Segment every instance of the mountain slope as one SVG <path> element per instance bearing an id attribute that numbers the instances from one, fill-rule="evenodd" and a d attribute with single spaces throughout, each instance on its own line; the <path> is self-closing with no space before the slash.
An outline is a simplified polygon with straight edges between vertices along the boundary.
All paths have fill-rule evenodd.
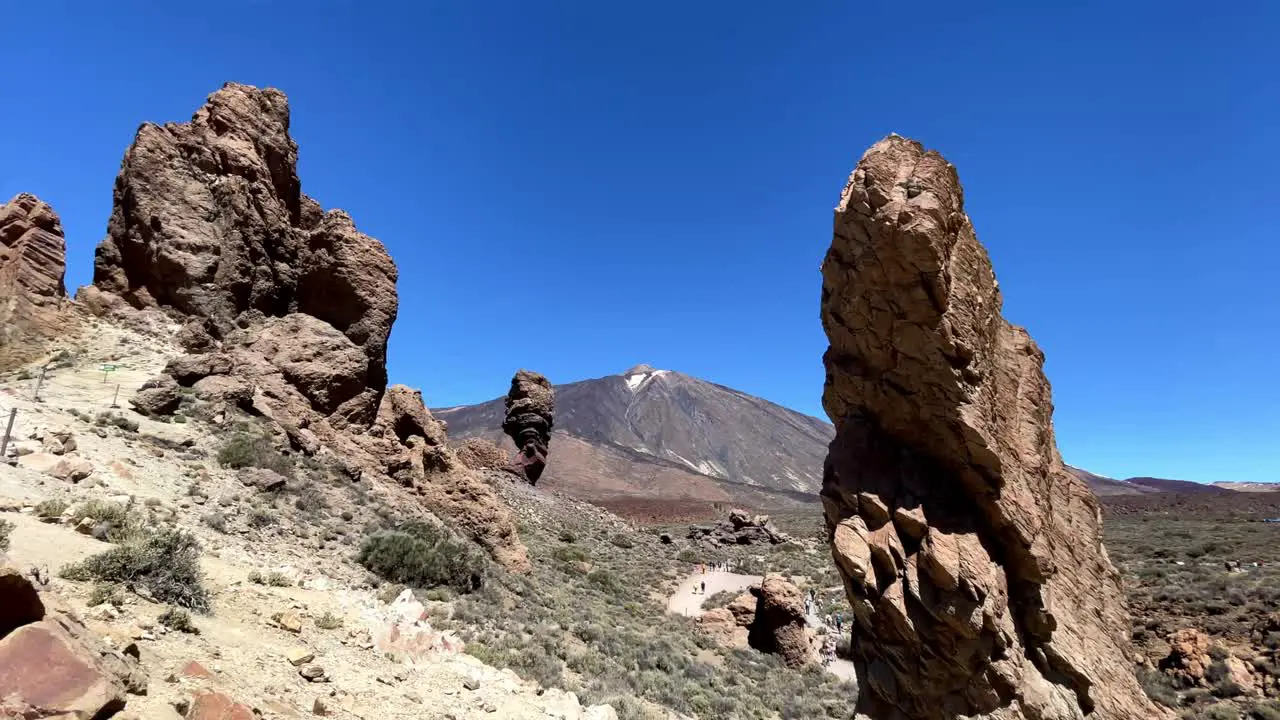
<path id="1" fill-rule="evenodd" d="M 655 369 L 642 365 L 621 374 L 556 386 L 555 428 L 545 482 L 582 497 L 639 496 L 750 502 L 764 505 L 772 501 L 816 501 L 827 445 L 835 432 L 828 423 L 738 391 L 676 372 Z M 450 438 L 482 437 L 504 442 L 500 427 L 505 409 L 501 398 L 476 405 L 432 410 L 433 415 L 448 422 Z"/>

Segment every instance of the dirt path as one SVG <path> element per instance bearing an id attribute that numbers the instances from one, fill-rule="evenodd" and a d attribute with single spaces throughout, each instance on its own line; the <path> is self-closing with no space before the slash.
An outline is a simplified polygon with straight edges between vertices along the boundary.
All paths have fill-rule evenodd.
<path id="1" fill-rule="evenodd" d="M 684 579 L 668 599 L 667 612 L 693 617 L 700 617 L 704 612 L 702 605 L 707 598 L 719 592 L 728 591 L 745 592 L 750 586 L 760 584 L 762 576 L 738 574 L 724 571 L 709 571 L 705 573 L 695 571 Z M 845 681 L 856 682 L 855 668 L 849 660 L 837 658 L 824 667 L 827 671 Z M 818 628 L 824 627 L 817 615 L 809 615 L 807 619 L 811 627 Z M 704 593 L 701 586 L 704 581 L 706 584 Z"/>
<path id="2" fill-rule="evenodd" d="M 734 591 L 745 592 L 747 587 L 761 583 L 761 576 L 744 575 L 723 571 L 710 571 L 703 573 L 695 572 L 683 580 L 669 598 L 667 606 L 668 612 L 697 618 L 703 614 L 702 603 L 710 596 L 723 591 Z M 701 582 L 706 582 L 705 593 L 702 592 Z"/>

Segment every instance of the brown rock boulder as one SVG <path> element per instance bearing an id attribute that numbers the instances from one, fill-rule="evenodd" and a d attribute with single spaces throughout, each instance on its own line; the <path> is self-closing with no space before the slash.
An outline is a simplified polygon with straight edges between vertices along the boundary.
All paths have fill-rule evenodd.
<path id="1" fill-rule="evenodd" d="M 554 412 L 554 390 L 547 378 L 538 373 L 522 369 L 515 374 L 505 401 L 506 413 L 502 429 L 514 442 L 518 450 L 510 466 L 510 470 L 535 485 L 546 465 Z"/>
<path id="2" fill-rule="evenodd" d="M 235 364 L 230 356 L 220 353 L 200 353 L 179 356 L 170 361 L 166 366 L 164 372 L 175 380 L 180 386 L 190 387 L 202 379 L 207 377 L 232 374 Z"/>
<path id="3" fill-rule="evenodd" d="M 143 415 L 156 416 L 164 416 L 171 415 L 178 410 L 182 398 L 178 391 L 178 386 L 173 379 L 166 375 L 161 375 L 146 381 L 129 401 L 132 408 Z"/>
<path id="4" fill-rule="evenodd" d="M 0 639 L 17 628 L 42 620 L 45 615 L 45 608 L 37 591 L 28 578 L 22 575 L 17 569 L 9 567 L 0 567 Z"/>
<path id="5" fill-rule="evenodd" d="M 705 635 L 717 644 L 723 647 L 744 649 L 748 647 L 748 630 L 737 622 L 732 612 L 726 608 L 715 608 L 706 611 L 695 620 L 698 631 Z"/>
<path id="6" fill-rule="evenodd" d="M 444 445 L 447 440 L 444 424 L 433 418 L 424 403 L 421 392 L 403 385 L 394 385 L 387 388 L 378 410 L 377 423 L 382 428 L 384 433 L 390 433 L 401 443 L 407 443 L 410 437 L 417 436 L 434 446 Z"/>
<path id="7" fill-rule="evenodd" d="M 65 270 L 65 241 L 60 219 L 50 206 L 32 195 L 23 193 L 0 205 L 0 371 L 34 359 L 41 353 L 46 342 L 66 332 L 71 318 L 66 311 L 64 282 Z"/>
<path id="8" fill-rule="evenodd" d="M 853 609 L 852 648 L 861 690 L 857 710 L 875 719 L 940 720 L 957 717 L 1120 720 L 1166 717 L 1144 695 L 1132 673 L 1127 615 L 1120 580 L 1102 545 L 1100 505 L 1085 485 L 1064 469 L 1053 435 L 1051 391 L 1042 371 L 1043 355 L 1025 332 L 1001 318 L 1001 296 L 988 258 L 963 209 L 963 193 L 954 167 L 913 141 L 892 135 L 871 148 L 858 164 L 836 210 L 833 243 L 823 265 L 821 318 L 829 340 L 824 406 L 838 431 L 827 458 L 822 495 L 834 556 Z"/>
<path id="9" fill-rule="evenodd" d="M 0 639 L 0 686 L 6 699 L 15 700 L 38 712 L 30 717 L 64 717 L 85 720 L 110 716 L 125 706 L 124 687 L 120 680 L 104 668 L 96 653 L 76 640 L 57 622 L 45 620 L 22 626 Z"/>
<path id="10" fill-rule="evenodd" d="M 256 716 L 250 707 L 235 701 L 230 697 L 223 693 L 210 690 L 202 690 L 195 693 L 184 716 L 184 720 L 255 720 Z"/>
<path id="11" fill-rule="evenodd" d="M 1168 638 L 1170 649 L 1169 653 L 1159 664 L 1160 668 L 1168 674 L 1181 679 L 1188 685 L 1198 685 L 1203 684 L 1207 670 L 1213 661 L 1210 655 L 1212 644 L 1210 637 L 1202 631 L 1192 628 L 1185 628 L 1174 632 Z"/>
<path id="12" fill-rule="evenodd" d="M 794 585 L 778 576 L 766 576 L 758 589 L 751 589 L 758 599 L 748 637 L 750 646 L 763 652 L 779 654 L 789 667 L 797 667 L 816 662 L 817 655 L 807 628 L 803 593 Z"/>

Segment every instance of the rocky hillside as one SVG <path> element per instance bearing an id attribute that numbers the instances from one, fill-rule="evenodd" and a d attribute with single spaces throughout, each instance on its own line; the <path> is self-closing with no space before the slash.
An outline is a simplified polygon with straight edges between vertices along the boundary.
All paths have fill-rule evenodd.
<path id="1" fill-rule="evenodd" d="M 1233 492 L 1274 492 L 1280 489 L 1275 483 L 1236 483 L 1230 482 L 1204 483 L 1191 481 L 1149 477 L 1133 477 L 1121 480 L 1098 475 L 1076 467 L 1067 466 L 1067 470 L 1076 477 L 1086 482 L 1098 497 L 1110 497 L 1140 495 L 1152 493 L 1196 494 L 1225 494 Z"/>
<path id="2" fill-rule="evenodd" d="M 542 483 L 584 499 L 614 499 L 626 496 L 684 498 L 763 505 L 800 502 L 815 495 L 820 484 L 822 461 L 834 430 L 829 424 L 750 395 L 677 372 L 641 365 L 621 374 L 555 386 L 557 412 L 550 457 Z M 483 437 L 515 450 L 502 431 L 505 406 L 500 398 L 477 405 L 432 410 L 433 415 L 447 422 L 451 438 Z"/>

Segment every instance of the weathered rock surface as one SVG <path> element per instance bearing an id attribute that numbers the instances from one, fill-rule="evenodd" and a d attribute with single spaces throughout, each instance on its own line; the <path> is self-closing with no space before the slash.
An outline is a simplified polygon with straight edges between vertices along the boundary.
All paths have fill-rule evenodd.
<path id="1" fill-rule="evenodd" d="M 290 114 L 286 97 L 279 91 L 229 83 L 210 97 L 189 123 L 143 124 L 126 154 L 116 183 L 114 206 L 107 237 L 96 250 L 94 284 L 99 292 L 120 297 L 135 308 L 166 308 L 206 322 L 184 331 L 184 345 L 200 353 L 238 330 L 249 329 L 266 334 L 259 349 L 325 415 L 359 395 L 367 408 L 358 415 L 370 420 L 386 381 L 386 343 L 398 309 L 396 267 L 380 242 L 357 231 L 349 215 L 339 210 L 324 212 L 316 202 L 302 193 L 296 170 L 298 148 L 289 134 Z M 296 332 L 302 335 L 289 343 L 287 335 Z M 282 320 L 255 328 L 268 319 Z"/>
<path id="2" fill-rule="evenodd" d="M 74 718 L 80 720 L 111 716 L 125 706 L 125 688 L 141 686 L 132 659 L 113 652 L 100 645 L 82 625 L 60 609 L 47 608 L 32 584 L 14 569 L 0 568 L 0 648 L 0 716 Z"/>
<path id="3" fill-rule="evenodd" d="M 535 485 L 546 465 L 554 410 L 554 391 L 550 382 L 542 374 L 522 369 L 514 375 L 505 403 L 506 414 L 502 427 L 503 431 L 513 440 L 518 450 L 509 469 Z"/>
<path id="4" fill-rule="evenodd" d="M 734 509 L 728 519 L 715 525 L 692 525 L 686 537 L 709 547 L 717 547 L 731 545 L 768 545 L 784 543 L 790 540 L 788 536 L 777 529 L 767 515 L 751 515 L 744 510 Z"/>
<path id="5" fill-rule="evenodd" d="M 487 469 L 501 469 L 506 466 L 509 461 L 508 454 L 491 441 L 483 438 L 474 437 L 463 440 L 451 446 L 458 459 L 463 465 L 474 470 Z"/>
<path id="6" fill-rule="evenodd" d="M 129 401 L 132 408 L 141 414 L 153 416 L 164 416 L 173 414 L 179 408 L 181 401 L 177 383 L 166 374 L 147 380 Z"/>
<path id="7" fill-rule="evenodd" d="M 23 193 L 0 206 L 0 370 L 39 355 L 44 342 L 67 330 L 61 319 L 64 314 L 65 241 L 60 219 L 50 206 L 32 195 Z"/>
<path id="8" fill-rule="evenodd" d="M 797 667 L 816 662 L 817 657 L 812 638 L 807 629 L 803 594 L 796 586 L 779 576 L 765 576 L 759 588 L 752 588 L 752 592 L 757 598 L 754 618 L 749 629 L 748 640 L 751 646 L 763 652 L 779 654 L 789 667 Z"/>
<path id="9" fill-rule="evenodd" d="M 833 551 L 854 615 L 852 649 L 861 689 L 857 710 L 877 720 L 940 720 L 957 717 L 1114 720 L 1164 717 L 1138 687 L 1129 660 L 1128 620 L 1118 575 L 1102 547 L 1100 506 L 1085 484 L 1065 471 L 1053 435 L 1050 389 L 1042 371 L 1043 355 L 1025 332 L 1001 318 L 1001 296 L 988 258 L 964 212 L 962 190 L 954 167 L 913 141 L 891 135 L 863 155 L 836 208 L 833 243 L 824 264 L 821 315 L 829 340 L 824 407 L 838 429 L 827 460 L 822 495 Z"/>

